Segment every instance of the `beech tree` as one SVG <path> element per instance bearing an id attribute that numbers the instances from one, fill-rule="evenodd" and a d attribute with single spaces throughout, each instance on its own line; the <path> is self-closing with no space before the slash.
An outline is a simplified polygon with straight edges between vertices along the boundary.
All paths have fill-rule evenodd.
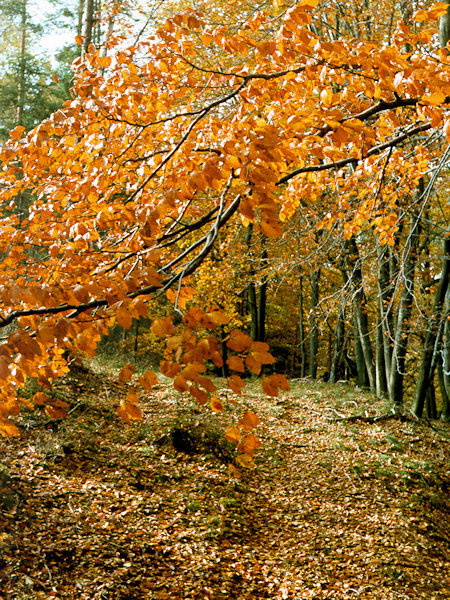
<path id="1" fill-rule="evenodd" d="M 26 135 L 23 126 L 16 126 L 1 151 L 3 216 L 0 225 L 3 258 L 0 270 L 1 329 L 5 332 L 0 351 L 0 430 L 5 435 L 18 434 L 11 419 L 27 401 L 16 392 L 30 376 L 46 388 L 67 370 L 66 354 L 93 357 L 100 337 L 115 323 L 129 329 L 133 319 L 146 314 L 146 300 L 165 293 L 173 303 L 174 316 L 155 318 L 151 330 L 167 342 L 161 373 L 174 379 L 174 388 L 217 410 L 222 409 L 214 384 L 205 374 L 207 360 L 220 368 L 225 360 L 216 334 L 230 319 L 219 306 L 195 307 L 192 277 L 234 221 L 269 238 L 281 238 L 284 225 L 304 207 L 325 206 L 316 228 L 326 232 L 337 226 L 353 255 L 347 268 L 360 277 L 354 237 L 366 231 L 377 237 L 380 247 L 396 248 L 401 218 L 407 213 L 418 219 L 421 198 L 414 195 L 422 180 L 443 170 L 441 145 L 450 139 L 448 53 L 436 43 L 438 19 L 447 13 L 447 3 L 438 3 L 413 15 L 411 28 L 399 15 L 388 46 L 374 41 L 356 40 L 336 26 L 330 36 L 319 32 L 325 13 L 316 0 L 301 0 L 287 10 L 277 3 L 272 13 L 254 12 L 234 28 L 210 23 L 207 15 L 192 10 L 170 17 L 158 30 L 125 47 L 123 34 L 111 35 L 101 50 L 90 43 L 83 58 L 76 61 L 73 99 Z M 234 328 L 225 339 L 229 387 L 237 393 L 243 388 L 242 371 L 259 374 L 263 365 L 274 363 L 266 344 Z M 245 412 L 239 423 L 230 427 L 227 438 L 239 444 L 242 465 L 251 465 L 251 454 L 260 442 L 251 432 L 258 421 L 254 413 Z M 366 345 L 369 331 L 357 312 L 354 341 L 361 344 L 371 386 L 375 386 L 373 360 Z M 119 412 L 125 420 L 140 418 L 136 390 L 130 389 L 121 401 Z M 33 399 L 55 417 L 64 415 L 65 403 L 39 391 Z M 17 196 L 31 191 L 35 199 L 21 223 L 15 214 Z M 280 374 L 263 377 L 263 391 L 275 395 L 288 384 Z M 150 390 L 157 382 L 156 374 L 149 370 L 139 381 Z M 360 289 L 353 289 L 354 307 L 364 308 Z M 130 380 L 133 366 L 123 368 L 120 381 Z M 401 340 L 397 341 L 396 360 L 402 370 Z M 414 256 L 410 253 L 402 269 L 412 269 Z M 415 244 L 413 221 L 407 243 Z M 430 196 L 434 179 L 425 189 Z"/>

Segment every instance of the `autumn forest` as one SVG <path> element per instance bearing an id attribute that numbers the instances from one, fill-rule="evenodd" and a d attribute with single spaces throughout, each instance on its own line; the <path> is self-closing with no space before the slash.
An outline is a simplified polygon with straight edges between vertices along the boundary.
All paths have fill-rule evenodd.
<path id="1" fill-rule="evenodd" d="M 298 1 L 148 0 L 58 0 L 46 17 L 33 0 L 6 0 L 2 5 L 0 64 L 0 434 L 0 579 L 5 585 L 4 599 L 163 599 L 274 598 L 445 599 L 448 595 L 448 449 L 450 413 L 450 243 L 449 215 L 450 117 L 450 1 Z M 50 39 L 66 35 L 55 51 Z"/>

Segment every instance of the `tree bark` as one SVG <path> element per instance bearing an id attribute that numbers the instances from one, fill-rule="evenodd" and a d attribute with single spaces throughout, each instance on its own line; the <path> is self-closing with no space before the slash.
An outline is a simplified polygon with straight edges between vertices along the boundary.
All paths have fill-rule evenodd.
<path id="1" fill-rule="evenodd" d="M 306 374 L 306 365 L 307 359 L 305 339 L 304 317 L 303 294 L 303 276 L 300 266 L 299 271 L 299 342 L 301 362 L 300 373 L 301 378 L 304 378 Z"/>
<path id="2" fill-rule="evenodd" d="M 345 309 L 342 305 L 339 310 L 336 327 L 335 338 L 332 355 L 329 378 L 329 383 L 336 383 L 337 380 L 341 378 L 344 348 L 345 326 Z"/>
<path id="3" fill-rule="evenodd" d="M 21 22 L 20 27 L 20 49 L 19 62 L 18 85 L 17 95 L 16 118 L 16 125 L 23 125 L 23 114 L 25 102 L 26 87 L 25 76 L 25 62 L 26 40 L 27 12 L 27 0 L 22 0 L 20 11 Z"/>
<path id="4" fill-rule="evenodd" d="M 389 400 L 397 407 L 401 405 L 403 400 L 404 372 L 408 340 L 410 328 L 410 320 L 414 295 L 414 286 L 415 268 L 417 260 L 417 254 L 419 246 L 420 226 L 418 220 L 412 217 L 410 223 L 410 230 L 408 240 L 405 246 L 405 255 L 403 270 L 403 286 L 395 326 L 394 349 L 393 347 L 390 378 L 389 383 Z M 423 192 L 423 180 L 421 181 L 418 192 L 420 196 Z"/>
<path id="5" fill-rule="evenodd" d="M 427 391 L 432 387 L 434 375 L 434 369 L 436 362 L 434 359 L 439 343 L 438 334 L 442 321 L 445 317 L 443 310 L 445 299 L 449 285 L 450 271 L 450 237 L 443 242 L 443 265 L 439 281 L 434 298 L 432 310 L 428 320 L 422 352 L 422 358 L 417 379 L 413 407 L 413 411 L 416 416 L 421 417 L 427 396 Z"/>
<path id="6" fill-rule="evenodd" d="M 267 299 L 267 279 L 266 275 L 263 275 L 262 280 L 259 287 L 258 294 L 258 335 L 257 340 L 263 342 L 265 341 L 266 309 Z M 262 252 L 261 258 L 263 269 L 266 265 L 267 261 L 267 250 L 264 248 Z"/>
<path id="7" fill-rule="evenodd" d="M 445 48 L 450 38 L 450 0 L 446 0 L 448 5 L 446 13 L 441 17 L 439 27 L 439 39 L 441 48 Z"/>
<path id="8" fill-rule="evenodd" d="M 94 24 L 95 0 L 84 0 L 83 12 L 82 33 L 83 37 L 82 54 L 82 58 L 86 53 L 88 48 L 92 41 L 93 36 Z"/>
<path id="9" fill-rule="evenodd" d="M 311 294 L 309 321 L 310 330 L 309 335 L 310 335 L 309 354 L 309 375 L 312 379 L 316 379 L 317 375 L 317 369 L 318 363 L 317 359 L 318 343 L 318 309 L 320 290 L 319 286 L 320 276 L 320 268 L 316 268 L 310 276 Z"/>
<path id="10" fill-rule="evenodd" d="M 369 331 L 366 296 L 364 291 L 361 264 L 358 247 L 353 237 L 346 243 L 347 251 L 347 259 L 349 263 L 349 271 L 351 272 L 350 281 L 353 294 L 353 303 L 355 338 L 355 355 L 357 363 L 359 362 L 358 377 L 360 385 L 366 386 L 368 383 L 371 390 L 375 392 L 376 388 L 375 365 Z M 362 361 L 364 362 L 367 379 L 363 376 Z"/>

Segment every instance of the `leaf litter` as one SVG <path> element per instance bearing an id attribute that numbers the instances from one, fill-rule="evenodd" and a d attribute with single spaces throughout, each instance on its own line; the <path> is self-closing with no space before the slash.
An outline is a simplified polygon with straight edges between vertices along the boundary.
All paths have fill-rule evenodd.
<path id="1" fill-rule="evenodd" d="M 0 480 L 0 598 L 7 600 L 52 599 L 102 600 L 287 599 L 443 599 L 449 597 L 448 460 L 449 425 L 397 420 L 368 422 L 341 419 L 346 416 L 375 416 L 387 411 L 383 403 L 343 382 L 334 386 L 306 380 L 293 380 L 291 390 L 274 399 L 261 395 L 258 382 L 248 384 L 244 399 L 245 408 L 257 414 L 261 422 L 255 431 L 264 443 L 255 453 L 256 469 L 238 469 L 239 479 L 231 475 L 227 450 L 214 456 L 214 447 L 204 443 L 186 453 L 176 449 L 167 434 L 192 423 L 203 436 L 216 428 L 223 437 L 229 425 L 227 409 L 219 415 L 187 405 L 184 397 L 163 383 L 152 393 L 142 390 L 139 395 L 143 418 L 140 423 L 124 424 L 115 413 L 122 389 L 110 374 L 83 370 L 71 372 L 56 388 L 71 406 L 68 419 L 56 422 L 35 413 L 24 414 L 19 422 L 22 437 L 0 441 L 3 459 Z M 219 379 L 216 401 L 237 410 Z"/>

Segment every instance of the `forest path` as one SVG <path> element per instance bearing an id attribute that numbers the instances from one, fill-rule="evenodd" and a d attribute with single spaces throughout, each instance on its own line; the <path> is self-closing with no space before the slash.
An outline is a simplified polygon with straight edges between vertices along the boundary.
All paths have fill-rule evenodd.
<path id="1" fill-rule="evenodd" d="M 448 424 L 393 420 L 372 423 L 333 420 L 341 415 L 380 414 L 386 407 L 346 382 L 334 385 L 295 379 L 291 391 L 276 399 L 261 396 L 257 382 L 249 384 L 244 403 L 262 419 L 257 431 L 264 441 L 255 470 L 243 472 L 240 479 L 232 478 L 225 460 L 206 450 L 193 454 L 176 451 L 167 441 L 167 430 L 187 423 L 204 435 L 220 432 L 229 415 L 216 416 L 191 408 L 168 386 L 162 385 L 153 393 L 142 392 L 143 421 L 126 426 L 114 413 L 121 390 L 108 374 L 82 370 L 72 372 L 55 390 L 73 405 L 68 418 L 57 425 L 32 412 L 22 418 L 23 437 L 0 441 L 3 471 L 0 481 L 0 598 L 7 600 L 67 599 L 112 600 L 325 599 L 411 599 L 437 600 L 449 598 L 448 457 L 450 430 Z M 225 390 L 218 395 L 225 401 Z"/>

